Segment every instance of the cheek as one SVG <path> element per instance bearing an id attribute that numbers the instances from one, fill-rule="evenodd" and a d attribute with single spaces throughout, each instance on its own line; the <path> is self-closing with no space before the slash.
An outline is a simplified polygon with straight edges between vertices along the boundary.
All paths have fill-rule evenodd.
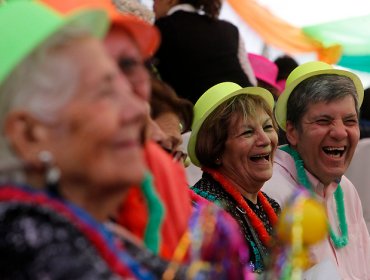
<path id="1" fill-rule="evenodd" d="M 270 136 L 271 146 L 272 144 L 273 149 L 276 149 L 278 144 L 278 135 L 276 131 L 274 131 Z"/>
<path id="2" fill-rule="evenodd" d="M 117 117 L 111 106 L 109 111 L 107 106 L 100 104 L 102 105 L 88 108 L 81 108 L 80 113 L 73 114 L 66 126 L 67 126 L 66 133 L 70 135 L 69 146 L 76 152 L 76 157 L 79 155 L 86 158 L 90 157 L 93 159 L 95 155 L 99 154 L 100 148 L 105 143 L 111 140 L 118 127 Z"/>

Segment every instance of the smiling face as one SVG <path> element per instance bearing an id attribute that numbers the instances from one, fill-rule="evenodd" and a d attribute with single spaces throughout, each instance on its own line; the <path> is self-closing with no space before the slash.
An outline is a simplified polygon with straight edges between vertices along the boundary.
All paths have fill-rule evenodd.
<path id="1" fill-rule="evenodd" d="M 343 98 L 329 102 L 319 102 L 314 104 L 310 104 L 307 111 L 302 118 L 299 129 L 294 127 L 290 122 L 287 122 L 287 138 L 292 146 L 295 147 L 303 159 L 305 167 L 323 183 L 326 185 L 342 176 L 350 163 L 359 139 L 359 129 L 358 120 L 353 97 L 348 95 Z"/>
<path id="2" fill-rule="evenodd" d="M 278 137 L 271 118 L 262 108 L 256 110 L 256 117 L 245 120 L 242 116 L 233 116 L 230 124 L 228 128 L 228 137 L 225 144 L 225 149 L 221 159 L 221 166 L 219 171 L 225 175 L 241 188 L 241 192 L 248 197 L 247 193 L 252 194 L 257 193 L 265 182 L 270 179 L 272 175 L 273 159 L 275 151 L 277 147 Z"/>
<path id="3" fill-rule="evenodd" d="M 54 156 L 57 165 L 62 171 L 62 180 L 71 182 L 106 188 L 113 186 L 122 187 L 141 182 L 145 169 L 145 165 L 142 155 L 142 141 L 141 137 L 144 123 L 145 109 L 144 103 L 133 94 L 129 82 L 119 71 L 114 62 L 108 56 L 100 43 L 94 39 L 84 39 L 77 44 L 67 47 L 63 54 L 79 71 L 79 81 L 76 93 L 69 103 L 62 109 L 57 124 L 48 128 L 50 137 L 45 145 Z"/>

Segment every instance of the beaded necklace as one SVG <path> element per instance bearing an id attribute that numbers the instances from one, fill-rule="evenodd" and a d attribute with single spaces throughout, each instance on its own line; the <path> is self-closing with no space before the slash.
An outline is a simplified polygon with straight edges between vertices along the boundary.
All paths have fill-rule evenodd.
<path id="1" fill-rule="evenodd" d="M 271 238 L 265 227 L 263 223 L 260 219 L 252 210 L 236 187 L 220 173 L 214 170 L 208 169 L 204 169 L 205 172 L 211 175 L 213 179 L 217 181 L 227 193 L 233 197 L 233 198 L 238 204 L 245 212 L 254 229 L 255 229 L 257 233 L 259 238 L 265 246 L 268 246 Z M 271 225 L 275 225 L 277 221 L 277 216 L 274 210 L 264 195 L 259 191 L 257 195 L 261 203 L 264 211 L 265 211 L 271 224 Z"/>
<path id="2" fill-rule="evenodd" d="M 336 248 L 340 248 L 345 247 L 348 243 L 348 226 L 346 220 L 344 200 L 343 190 L 339 183 L 338 184 L 337 188 L 334 194 L 334 198 L 335 198 L 337 214 L 339 222 L 339 226 L 342 236 L 336 235 L 332 228 L 329 223 L 329 231 L 331 239 L 333 243 Z M 308 190 L 309 190 L 312 196 L 314 195 L 313 189 L 309 181 L 306 173 L 304 169 L 304 165 L 303 161 L 297 151 L 293 149 L 288 145 L 279 148 L 292 156 L 294 160 L 297 171 L 298 179 L 299 183 L 304 186 Z"/>

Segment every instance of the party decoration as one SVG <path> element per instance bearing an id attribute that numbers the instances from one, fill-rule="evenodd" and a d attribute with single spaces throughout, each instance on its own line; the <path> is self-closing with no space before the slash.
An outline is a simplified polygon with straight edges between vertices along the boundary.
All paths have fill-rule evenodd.
<path id="1" fill-rule="evenodd" d="M 316 52 L 319 60 L 332 64 L 337 62 L 341 55 L 341 46 L 336 43 L 323 45 L 320 41 L 306 35 L 301 28 L 296 27 L 279 18 L 273 14 L 254 0 L 228 0 L 228 2 L 238 15 L 253 29 L 259 34 L 266 43 L 274 46 L 282 50 L 287 53 L 292 54 L 312 52 Z"/>
<path id="2" fill-rule="evenodd" d="M 281 214 L 277 228 L 277 235 L 281 244 L 275 247 L 281 249 L 274 252 L 275 260 L 273 260 L 274 266 L 270 279 L 289 280 L 301 280 L 304 271 L 310 268 L 313 264 L 310 259 L 308 251 L 309 247 L 323 240 L 328 234 L 328 226 L 326 213 L 324 207 L 312 197 L 309 192 L 300 186 L 288 202 Z"/>

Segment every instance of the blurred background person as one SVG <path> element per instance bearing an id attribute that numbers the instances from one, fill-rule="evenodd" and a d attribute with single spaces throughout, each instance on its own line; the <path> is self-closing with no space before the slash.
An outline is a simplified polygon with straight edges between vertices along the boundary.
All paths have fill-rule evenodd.
<path id="1" fill-rule="evenodd" d="M 274 62 L 265 57 L 266 56 L 250 53 L 248 53 L 248 57 L 255 76 L 257 80 L 257 85 L 270 91 L 273 95 L 276 101 L 281 92 L 281 88 L 277 83 L 278 72 L 278 68 Z"/>
<path id="2" fill-rule="evenodd" d="M 167 136 L 166 143 L 162 143 L 162 147 L 175 157 L 174 158 L 185 164 L 187 156 L 181 149 L 181 144 L 183 143 L 182 134 L 186 132 L 190 131 L 193 118 L 193 104 L 186 99 L 178 97 L 173 89 L 166 83 L 154 77 L 152 79 L 152 93 L 150 101 L 151 109 L 151 118 L 157 123 L 161 129 Z"/>
<path id="3" fill-rule="evenodd" d="M 155 24 L 161 32 L 162 42 L 155 55 L 154 62 L 157 67 L 162 79 L 170 85 L 180 97 L 188 99 L 194 104 L 201 95 L 210 87 L 221 82 L 230 81 L 245 86 L 255 85 L 256 81 L 247 58 L 244 43 L 237 27 L 229 22 L 218 19 L 219 14 L 222 4 L 222 0 L 155 0 L 153 6 L 156 19 Z"/>
<path id="4" fill-rule="evenodd" d="M 285 89 L 285 87 L 286 81 L 290 73 L 299 65 L 298 62 L 291 56 L 286 54 L 281 56 L 280 56 L 275 59 L 274 62 L 277 65 L 278 69 L 277 84 L 279 85 L 281 92 Z"/>
<path id="5" fill-rule="evenodd" d="M 369 138 L 370 136 L 370 88 L 366 88 L 364 91 L 364 96 L 363 103 L 360 109 L 359 121 L 360 131 L 360 139 L 365 138 Z"/>

